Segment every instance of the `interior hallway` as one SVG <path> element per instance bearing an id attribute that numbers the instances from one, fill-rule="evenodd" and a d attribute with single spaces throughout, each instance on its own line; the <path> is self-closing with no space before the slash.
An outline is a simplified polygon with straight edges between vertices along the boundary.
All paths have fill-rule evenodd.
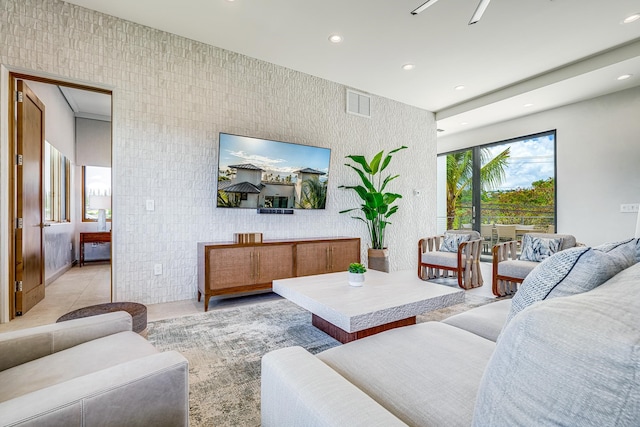
<path id="1" fill-rule="evenodd" d="M 52 283 L 46 287 L 44 300 L 22 316 L 16 318 L 8 323 L 0 324 L 0 333 L 53 323 L 61 316 L 71 311 L 91 305 L 110 302 L 111 282 L 110 265 L 104 264 L 86 265 L 81 268 L 76 266 L 72 268 Z M 204 312 L 204 302 L 193 299 L 167 303 L 153 304 L 147 304 L 147 318 L 148 322 L 200 313 Z M 227 297 L 210 298 L 209 310 L 238 306 L 280 298 L 277 294 L 266 292 L 231 298 Z M 484 282 L 484 286 L 466 291 L 467 293 L 485 297 L 494 297 L 491 291 L 491 284 L 492 264 L 481 261 L 481 269 Z M 456 278 L 440 278 L 432 282 L 458 287 Z"/>

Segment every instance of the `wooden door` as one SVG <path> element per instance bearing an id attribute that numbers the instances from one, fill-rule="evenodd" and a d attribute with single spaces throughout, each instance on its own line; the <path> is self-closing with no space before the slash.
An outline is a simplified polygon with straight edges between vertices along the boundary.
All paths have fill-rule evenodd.
<path id="1" fill-rule="evenodd" d="M 43 234 L 42 177 L 45 109 L 43 104 L 22 80 L 17 80 L 18 95 L 16 105 L 17 114 L 15 151 L 17 155 L 15 174 L 15 249 L 14 253 L 16 285 L 13 289 L 15 305 L 14 315 L 23 315 L 45 297 L 44 279 Z"/>
<path id="2" fill-rule="evenodd" d="M 331 243 L 329 252 L 330 256 L 330 271 L 333 272 L 347 271 L 350 263 L 360 263 L 360 248 L 359 239 L 349 240 L 339 241 Z"/>
<path id="3" fill-rule="evenodd" d="M 281 245 L 272 245 L 257 247 L 255 251 L 256 283 L 259 284 L 270 283 L 274 280 L 293 277 L 293 245 L 285 244 Z"/>

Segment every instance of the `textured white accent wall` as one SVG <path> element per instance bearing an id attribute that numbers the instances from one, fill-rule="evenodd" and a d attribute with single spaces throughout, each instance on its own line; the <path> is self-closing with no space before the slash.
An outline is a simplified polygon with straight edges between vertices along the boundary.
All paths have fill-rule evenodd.
<path id="1" fill-rule="evenodd" d="M 113 225 L 115 299 L 154 303 L 193 298 L 196 293 L 196 241 L 231 240 L 234 232 L 262 232 L 268 239 L 302 237 L 337 236 L 367 236 L 363 224 L 337 212 L 358 203 L 353 195 L 336 187 L 340 184 L 354 184 L 358 178 L 343 165 L 346 154 L 370 155 L 402 145 L 411 147 L 397 156 L 390 170 L 401 175 L 390 188 L 406 195 L 388 231 L 392 270 L 415 268 L 418 238 L 435 232 L 436 136 L 433 113 L 373 95 L 372 120 L 345 114 L 345 86 L 62 2 L 51 0 L 0 0 L 0 62 L 10 69 L 22 68 L 74 80 L 113 86 Z M 329 195 L 327 210 L 283 215 L 259 215 L 253 210 L 228 210 L 215 208 L 218 136 L 219 131 L 332 148 Z M 153 276 L 153 264 L 163 263 L 163 276 Z M 145 211 L 146 199 L 155 200 L 155 212 Z M 420 188 L 421 196 L 413 196 L 412 189 Z M 363 258 L 366 254 L 366 240 L 363 240 Z"/>

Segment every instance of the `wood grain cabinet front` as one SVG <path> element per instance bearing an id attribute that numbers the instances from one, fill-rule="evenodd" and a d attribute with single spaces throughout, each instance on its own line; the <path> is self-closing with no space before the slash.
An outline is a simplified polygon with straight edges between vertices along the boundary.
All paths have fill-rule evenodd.
<path id="1" fill-rule="evenodd" d="M 296 250 L 297 255 L 296 270 L 296 276 L 303 276 L 328 273 L 342 271 L 347 271 L 350 263 L 360 262 L 360 246 L 359 239 L 348 239 L 344 240 L 335 240 L 327 241 L 298 243 Z"/>
<path id="2" fill-rule="evenodd" d="M 224 243 L 198 243 L 198 302 L 204 294 L 204 307 L 207 312 L 209 297 L 272 289 L 272 280 L 340 271 L 346 271 L 350 262 L 360 262 L 360 238 L 339 238 L 337 239 L 305 239 L 244 244 Z"/>
<path id="3" fill-rule="evenodd" d="M 208 301 L 211 296 L 232 294 L 260 290 L 270 289 L 273 280 L 285 278 L 293 276 L 293 244 L 275 244 L 271 245 L 211 245 L 205 246 L 199 250 L 198 270 L 198 302 L 205 294 L 205 311 L 208 311 Z"/>

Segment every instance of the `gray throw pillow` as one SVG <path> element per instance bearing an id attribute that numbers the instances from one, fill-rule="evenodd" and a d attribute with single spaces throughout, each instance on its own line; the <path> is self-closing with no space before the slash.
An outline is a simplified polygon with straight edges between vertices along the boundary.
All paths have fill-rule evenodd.
<path id="1" fill-rule="evenodd" d="M 445 232 L 439 251 L 444 252 L 451 252 L 458 253 L 458 248 L 461 243 L 469 241 L 472 235 L 465 233 L 449 233 Z"/>
<path id="2" fill-rule="evenodd" d="M 486 368 L 478 390 L 473 422 L 473 427 L 500 426 L 525 426 L 640 427 L 640 389 L 638 382 L 640 355 L 640 264 L 625 270 L 592 291 L 563 298 L 557 298 L 534 305 L 516 317 L 504 331 Z"/>
<path id="3" fill-rule="evenodd" d="M 522 246 L 520 260 L 540 262 L 548 258 L 552 255 L 559 251 L 562 246 L 562 238 L 552 238 L 534 237 L 527 234 L 522 237 Z"/>
<path id="4" fill-rule="evenodd" d="M 525 279 L 512 299 L 512 306 L 506 322 L 505 328 L 512 318 L 522 310 L 536 302 L 551 298 L 576 294 L 588 291 L 600 285 L 621 271 L 636 263 L 636 239 L 631 239 L 622 242 L 610 243 L 595 248 L 583 247 L 575 247 L 558 252 L 540 263 Z"/>

